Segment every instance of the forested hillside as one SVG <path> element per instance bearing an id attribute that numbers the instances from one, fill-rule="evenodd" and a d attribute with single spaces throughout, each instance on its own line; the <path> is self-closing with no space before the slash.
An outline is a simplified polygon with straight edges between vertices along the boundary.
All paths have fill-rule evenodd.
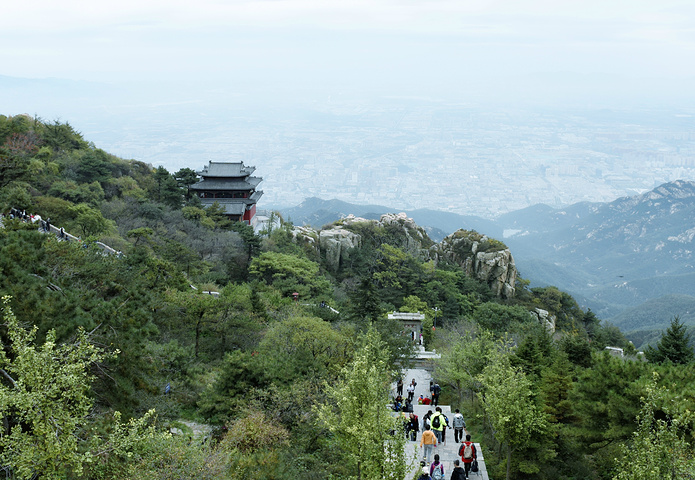
<path id="1" fill-rule="evenodd" d="M 3 297 L 0 357 L 0 467 L 8 478 L 101 478 L 402 479 L 405 470 L 399 418 L 383 414 L 399 371 L 411 361 L 411 341 L 386 312 L 424 312 L 424 344 L 443 356 L 434 366 L 445 402 L 460 407 L 477 442 L 481 443 L 492 478 L 563 479 L 633 479 L 630 461 L 654 462 L 655 479 L 670 472 L 694 474 L 692 443 L 694 399 L 692 350 L 677 319 L 656 348 L 639 357 L 617 328 L 604 324 L 590 311 L 583 311 L 571 296 L 553 287 L 530 289 L 518 278 L 514 297 L 504 299 L 445 255 L 420 255 L 418 248 L 435 245 L 423 234 L 416 249 L 402 226 L 363 222 L 339 225 L 361 239 L 360 245 L 346 250 L 335 263 L 311 236 L 300 236 L 290 222 L 272 223 L 257 235 L 249 225 L 228 221 L 217 205 L 206 208 L 187 193 L 203 158 L 176 172 L 114 157 L 88 142 L 70 125 L 22 116 L 0 117 L 0 211 L 5 215 L 0 233 L 0 293 Z M 79 239 L 71 242 L 38 230 L 41 223 L 9 217 L 10 208 L 41 216 Z M 506 249 L 503 243 L 470 231 L 476 249 Z M 193 422 L 213 427 L 213 434 L 203 441 L 192 428 Z M 546 310 L 556 326 L 550 331 L 532 313 Z M 604 346 L 623 347 L 627 356 L 613 357 L 604 352 Z M 106 254 L 95 242 L 111 245 L 119 254 Z M 344 401 L 364 396 L 364 404 Z"/>
<path id="2" fill-rule="evenodd" d="M 554 285 L 572 294 L 583 308 L 588 308 L 617 325 L 638 348 L 643 348 L 668 326 L 671 318 L 678 316 L 691 328 L 695 327 L 687 303 L 695 302 L 692 287 L 695 283 L 691 259 L 694 239 L 695 183 L 677 180 L 659 186 L 644 194 L 621 198 L 607 203 L 580 203 L 557 209 L 544 205 L 538 205 L 507 213 L 494 220 L 428 210 L 409 211 L 405 213 L 426 230 L 431 238 L 439 241 L 459 228 L 475 229 L 495 238 L 503 238 L 513 251 L 517 268 L 535 286 Z M 382 206 L 349 204 L 341 201 L 310 198 L 295 207 L 281 210 L 297 223 L 318 226 L 336 221 L 350 214 L 376 219 L 391 209 Z M 690 296 L 689 302 L 670 302 L 670 295 Z M 631 320 L 633 312 L 637 312 L 638 322 Z"/>

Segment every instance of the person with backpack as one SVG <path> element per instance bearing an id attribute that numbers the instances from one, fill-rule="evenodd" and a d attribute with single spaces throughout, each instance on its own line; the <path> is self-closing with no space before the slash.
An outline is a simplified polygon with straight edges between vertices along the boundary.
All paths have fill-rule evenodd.
<path id="1" fill-rule="evenodd" d="M 414 408 L 410 400 L 406 399 L 405 406 L 404 404 L 403 411 L 407 413 L 411 413 L 414 412 Z"/>
<path id="2" fill-rule="evenodd" d="M 462 443 L 459 449 L 459 456 L 461 456 L 464 467 L 465 473 L 467 478 L 471 468 L 473 461 L 477 459 L 477 454 L 475 445 L 471 441 L 471 435 L 467 433 L 466 437 L 466 441 Z"/>
<path id="3" fill-rule="evenodd" d="M 441 388 L 437 382 L 435 382 L 432 388 L 432 405 L 437 406 L 439 402 L 439 397 L 441 393 Z"/>
<path id="4" fill-rule="evenodd" d="M 431 410 L 427 410 L 429 411 L 423 416 L 423 431 L 427 428 L 431 428 L 431 422 L 430 420 L 432 415 L 432 411 Z"/>
<path id="5" fill-rule="evenodd" d="M 439 454 L 434 454 L 434 461 L 430 467 L 430 475 L 433 480 L 444 480 L 445 477 L 443 464 L 440 462 L 440 458 Z"/>
<path id="6" fill-rule="evenodd" d="M 431 478 L 429 474 L 429 469 L 425 466 L 423 466 L 421 471 L 421 475 L 419 476 L 417 480 L 431 480 Z"/>
<path id="7" fill-rule="evenodd" d="M 443 431 L 447 426 L 446 419 L 442 413 L 441 407 L 437 407 L 435 412 L 430 419 L 430 423 L 431 427 L 435 434 L 437 438 L 438 442 L 443 442 Z"/>
<path id="8" fill-rule="evenodd" d="M 424 430 L 421 437 L 420 448 L 424 448 L 423 453 L 423 460 L 429 463 L 432 453 L 434 447 L 437 443 L 437 439 L 435 435 L 428 426 Z"/>
<path id="9" fill-rule="evenodd" d="M 460 466 L 460 462 L 458 459 L 454 460 L 454 467 L 451 475 L 450 480 L 467 480 L 466 474 L 464 469 Z"/>
<path id="10" fill-rule="evenodd" d="M 459 409 L 455 409 L 455 413 L 453 417 L 453 424 L 455 443 L 458 443 L 463 440 L 464 436 L 464 432 L 466 427 L 465 421 L 463 416 L 460 412 Z"/>

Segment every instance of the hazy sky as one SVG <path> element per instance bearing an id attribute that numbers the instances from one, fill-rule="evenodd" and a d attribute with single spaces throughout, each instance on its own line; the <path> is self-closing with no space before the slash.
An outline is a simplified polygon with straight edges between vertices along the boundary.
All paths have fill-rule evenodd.
<path id="1" fill-rule="evenodd" d="M 463 90 L 481 88 L 490 93 L 552 95 L 558 89 L 571 98 L 568 88 L 600 95 L 629 95 L 643 97 L 660 90 L 672 95 L 689 95 L 695 75 L 695 3 L 691 0 L 480 0 L 266 0 L 256 1 L 214 0 L 60 0 L 4 1 L 0 18 L 0 75 L 39 78 L 50 77 L 104 81 L 164 80 L 214 83 L 242 88 L 249 84 L 265 84 L 279 88 L 313 88 L 371 90 L 406 95 L 453 95 Z"/>

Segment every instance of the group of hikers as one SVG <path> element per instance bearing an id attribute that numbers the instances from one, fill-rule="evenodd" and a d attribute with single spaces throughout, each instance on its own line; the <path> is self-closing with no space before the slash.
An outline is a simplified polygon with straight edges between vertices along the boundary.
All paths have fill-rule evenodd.
<path id="1" fill-rule="evenodd" d="M 440 456 L 436 453 L 434 456 L 434 460 L 428 468 L 424 461 L 421 462 L 422 472 L 418 479 L 419 480 L 441 480 L 445 479 L 444 467 L 440 460 Z M 468 461 L 462 460 L 464 467 L 461 467 L 461 462 L 457 459 L 453 461 L 454 466 L 449 480 L 468 480 L 468 474 L 471 470 L 470 466 L 475 460 Z M 472 448 L 475 449 L 474 445 L 471 443 Z"/>
<path id="2" fill-rule="evenodd" d="M 41 216 L 37 214 L 26 213 L 26 210 L 20 210 L 12 207 L 7 215 L 0 214 L 1 217 L 6 217 L 10 219 L 17 219 L 27 223 L 31 222 L 33 224 L 38 222 L 40 226 L 40 231 L 47 233 L 51 233 L 51 219 L 49 218 L 43 220 Z M 59 238 L 67 238 L 67 234 L 62 227 L 55 232 Z"/>
<path id="3" fill-rule="evenodd" d="M 423 405 L 438 405 L 441 392 L 441 386 L 436 382 L 430 380 L 429 396 L 425 397 L 422 393 L 418 399 L 418 404 Z M 396 396 L 394 399 L 394 411 L 400 411 L 400 409 L 395 409 L 396 403 L 403 403 L 403 389 L 404 383 L 402 378 L 399 379 L 396 385 Z M 416 380 L 413 378 L 410 384 L 406 388 L 407 395 L 406 404 L 414 402 L 415 388 L 417 384 Z"/>
<path id="4" fill-rule="evenodd" d="M 458 452 L 459 459 L 454 460 L 454 467 L 449 480 L 460 480 L 467 479 L 470 472 L 477 472 L 477 452 L 474 444 L 471 440 L 471 435 L 467 433 L 465 420 L 459 409 L 456 409 L 451 421 L 444 413 L 439 405 L 439 397 L 441 393 L 441 387 L 435 382 L 430 382 L 430 396 L 421 395 L 418 399 L 418 404 L 435 406 L 434 413 L 431 409 L 424 415 L 421 422 L 413 411 L 412 401 L 414 397 L 417 383 L 414 378 L 407 387 L 407 400 L 402 405 L 403 380 L 399 379 L 396 385 L 396 396 L 394 400 L 394 410 L 401 411 L 404 419 L 406 437 L 411 441 L 417 441 L 417 435 L 421 430 L 420 445 L 422 452 L 422 473 L 418 480 L 445 480 L 444 467 L 439 454 L 433 454 L 436 447 L 446 441 L 446 429 L 453 429 L 455 444 L 461 442 Z"/>
<path id="5" fill-rule="evenodd" d="M 24 222 L 29 222 L 34 223 L 41 220 L 41 216 L 37 214 L 31 214 L 26 213 L 26 210 L 22 210 L 14 208 L 11 208 L 7 215 L 0 214 L 0 216 L 5 217 L 5 216 L 10 219 L 16 219 L 20 220 Z"/>

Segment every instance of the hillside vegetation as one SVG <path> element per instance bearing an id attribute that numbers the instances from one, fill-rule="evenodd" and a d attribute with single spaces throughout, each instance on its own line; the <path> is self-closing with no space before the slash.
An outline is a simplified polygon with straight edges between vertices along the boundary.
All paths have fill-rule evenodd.
<path id="1" fill-rule="evenodd" d="M 475 230 L 504 241 L 513 251 L 517 269 L 535 286 L 554 285 L 572 294 L 584 308 L 590 308 L 603 318 L 620 322 L 619 315 L 660 297 L 675 294 L 693 296 L 692 286 L 695 280 L 692 270 L 692 255 L 695 238 L 695 182 L 677 180 L 658 186 L 649 192 L 604 203 L 582 202 L 562 208 L 552 208 L 546 205 L 537 205 L 505 214 L 494 220 L 486 220 L 479 217 L 423 210 L 406 212 L 437 241 L 462 228 Z M 351 213 L 367 218 L 376 218 L 389 211 L 389 207 L 354 205 L 339 201 L 311 198 L 294 207 L 282 211 L 298 223 L 316 226 L 337 220 Z M 652 332 L 656 335 L 676 314 L 688 321 L 676 304 L 671 310 L 663 299 L 664 307 L 653 317 Z"/>
<path id="2" fill-rule="evenodd" d="M 0 209 L 5 215 L 13 208 L 42 216 L 80 239 L 68 242 L 39 231 L 38 224 L 4 217 L 0 237 L 0 293 L 3 297 L 0 357 L 0 467 L 8 478 L 99 478 L 402 479 L 405 468 L 399 419 L 384 414 L 392 382 L 412 355 L 410 339 L 386 312 L 424 312 L 424 344 L 443 354 L 434 371 L 443 391 L 443 403 L 459 405 L 482 448 L 491 478 L 566 479 L 607 479 L 630 472 L 629 459 L 664 441 L 664 435 L 640 444 L 634 432 L 668 432 L 671 439 L 692 439 L 693 365 L 679 338 L 669 342 L 669 362 L 642 360 L 616 327 L 602 323 L 591 311 L 583 311 L 570 295 L 554 287 L 530 288 L 519 278 L 514 297 L 503 299 L 444 255 L 429 258 L 417 252 L 436 246 L 424 233 L 415 246 L 409 229 L 367 222 L 346 226 L 363 241 L 330 264 L 312 236 L 300 237 L 290 222 L 273 223 L 257 234 L 248 226 L 227 220 L 217 206 L 205 208 L 186 193 L 202 160 L 174 173 L 133 160 L 120 159 L 87 142 L 71 125 L 20 116 L 0 118 Z M 662 460 L 679 472 L 693 473 L 693 451 L 683 440 Z M 468 231 L 488 253 L 506 249 L 502 242 Z M 195 422 L 213 427 L 213 434 L 204 441 L 195 435 Z M 624 347 L 628 357 L 615 358 L 602 351 L 605 346 Z M 538 321 L 538 308 L 554 319 L 554 332 Z M 119 255 L 105 254 L 96 241 L 112 246 Z M 352 448 L 357 438 L 364 448 Z"/>

